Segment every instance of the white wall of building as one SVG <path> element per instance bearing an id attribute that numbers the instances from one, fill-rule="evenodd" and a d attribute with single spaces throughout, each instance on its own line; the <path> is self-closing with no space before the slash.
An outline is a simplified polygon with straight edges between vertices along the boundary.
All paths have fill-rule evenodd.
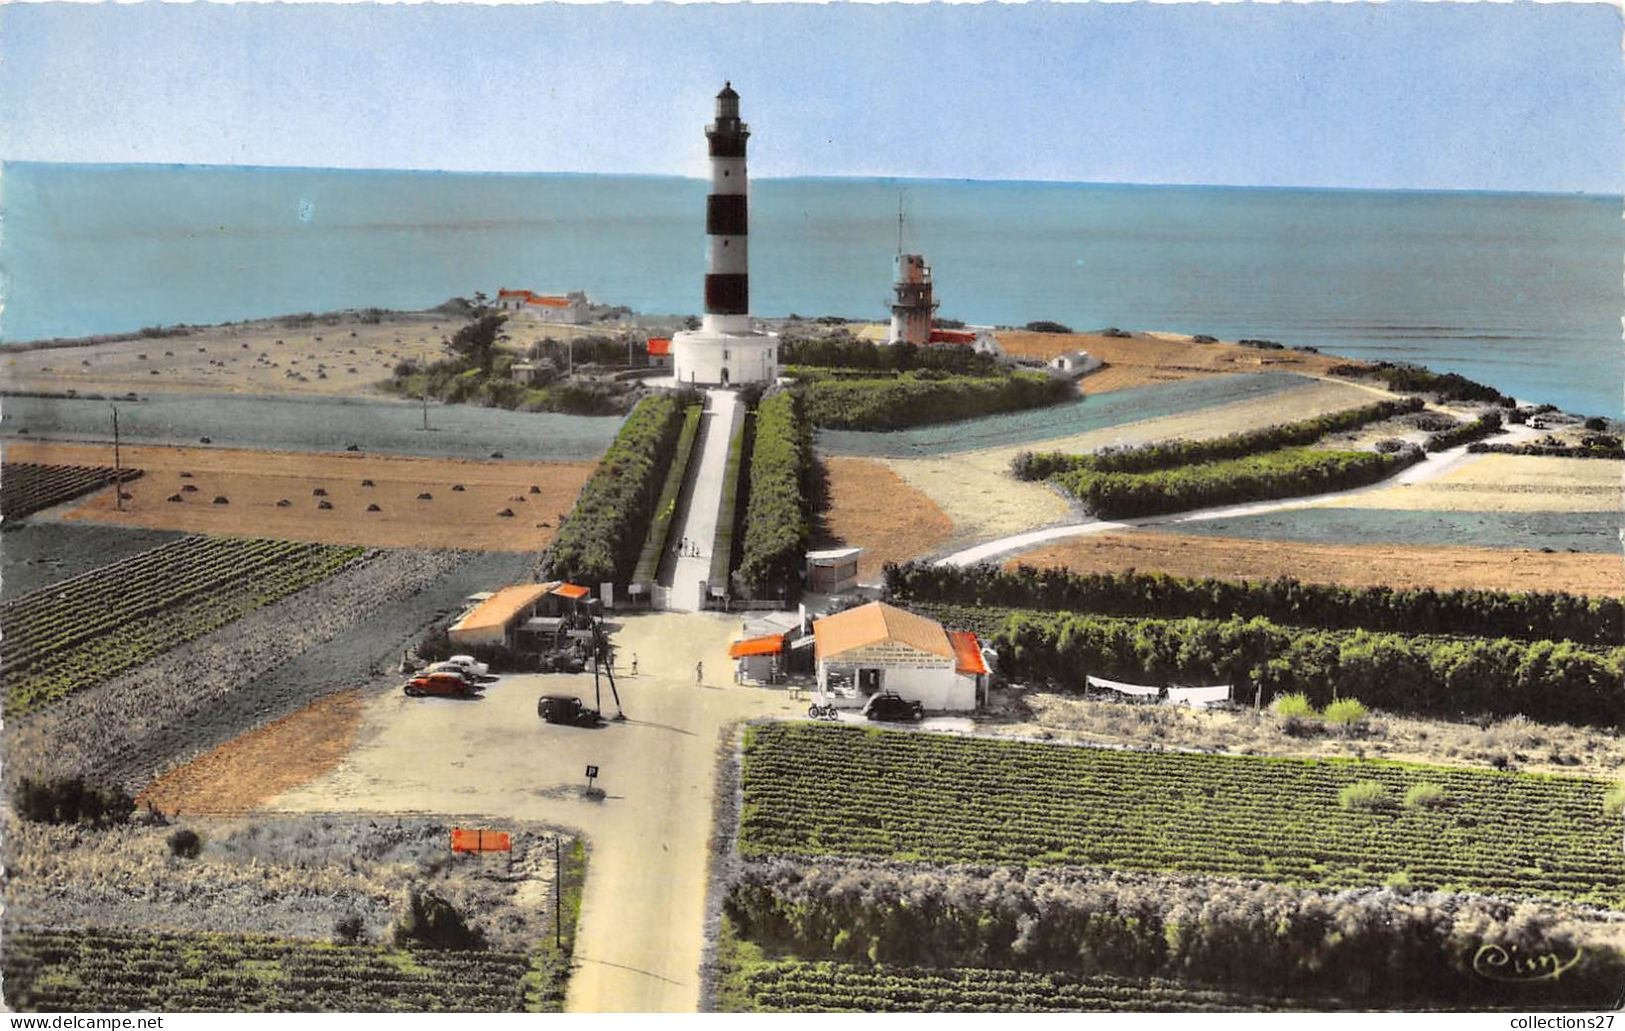
<path id="1" fill-rule="evenodd" d="M 672 338 L 674 378 L 681 384 L 711 385 L 773 382 L 778 374 L 777 358 L 779 339 L 776 334 L 764 333 L 734 334 L 714 333 L 703 330 L 676 333 Z"/>

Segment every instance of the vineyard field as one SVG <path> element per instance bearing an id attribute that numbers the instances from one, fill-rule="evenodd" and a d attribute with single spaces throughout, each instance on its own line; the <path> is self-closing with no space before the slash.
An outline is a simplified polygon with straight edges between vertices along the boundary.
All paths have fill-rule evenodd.
<path id="1" fill-rule="evenodd" d="M 826 961 L 816 962 L 789 959 L 748 964 L 730 974 L 719 998 L 719 1008 L 735 1012 L 1220 1012 L 1300 1008 L 1290 1001 L 1157 978 L 1136 978 L 983 968 L 874 967 Z M 1313 1008 L 1328 1008 L 1318 1000 Z"/>
<path id="2" fill-rule="evenodd" d="M 106 486 L 117 480 L 126 482 L 141 476 L 140 469 L 116 469 L 112 467 L 7 462 L 0 469 L 0 517 L 10 520 L 45 509 Z"/>
<path id="3" fill-rule="evenodd" d="M 7 644 L 0 670 L 6 681 L 5 715 L 13 716 L 40 709 L 78 690 L 93 686 L 330 575 L 362 555 L 363 548 L 258 539 L 190 536 L 0 604 L 0 630 Z"/>
<path id="4" fill-rule="evenodd" d="M 752 726 L 745 737 L 739 849 L 744 857 L 839 855 L 933 862 L 1084 866 L 1239 877 L 1309 887 L 1395 886 L 1584 902 L 1617 908 L 1625 903 L 1625 858 L 1602 807 L 1606 785 L 1594 780 L 1369 761 L 1280 759 L 1205 753 L 1126 751 L 921 733 L 849 729 L 802 723 Z M 1442 787 L 1441 804 L 1406 806 L 1402 800 L 1417 783 Z M 1376 783 L 1376 797 L 1351 806 L 1340 794 L 1356 781 Z"/>
<path id="5" fill-rule="evenodd" d="M 7 930 L 4 962 L 7 1003 L 18 1010 L 40 1012 L 290 1012 L 513 1012 L 526 1010 L 531 958 L 521 952 L 403 950 L 374 945 L 345 945 L 263 936 L 103 929 L 71 930 Z"/>

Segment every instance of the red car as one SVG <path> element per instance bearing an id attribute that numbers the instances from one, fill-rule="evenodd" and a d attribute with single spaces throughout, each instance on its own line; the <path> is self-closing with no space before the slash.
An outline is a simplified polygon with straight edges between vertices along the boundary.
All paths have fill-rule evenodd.
<path id="1" fill-rule="evenodd" d="M 461 674 L 446 672 L 436 672 L 416 676 L 405 684 L 403 690 L 407 696 L 416 697 L 428 695 L 462 697 L 471 696 L 474 692 L 473 686 Z"/>

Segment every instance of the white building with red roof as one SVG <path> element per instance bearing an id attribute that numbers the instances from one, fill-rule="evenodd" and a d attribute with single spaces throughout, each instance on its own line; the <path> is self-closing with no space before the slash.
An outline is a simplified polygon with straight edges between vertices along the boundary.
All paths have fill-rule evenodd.
<path id="1" fill-rule="evenodd" d="M 527 289 L 514 289 L 500 288 L 493 307 L 515 317 L 556 324 L 585 324 L 591 320 L 591 305 L 585 292 L 575 291 L 560 295 L 546 295 Z"/>

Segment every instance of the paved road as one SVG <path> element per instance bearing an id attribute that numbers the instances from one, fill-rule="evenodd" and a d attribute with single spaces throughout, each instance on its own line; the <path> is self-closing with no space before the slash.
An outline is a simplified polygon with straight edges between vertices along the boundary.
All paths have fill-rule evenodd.
<path id="1" fill-rule="evenodd" d="M 1378 490 L 1421 483 L 1438 477 L 1480 457 L 1469 453 L 1465 445 L 1430 455 L 1424 461 L 1408 466 L 1393 476 L 1367 486 L 1341 491 L 1277 500 L 1224 506 L 1118 521 L 1091 519 L 1076 523 L 1054 526 L 986 541 L 941 558 L 934 564 L 948 566 L 964 566 L 1006 560 L 1046 543 L 1074 537 L 1146 527 L 1247 516 L 1313 506 Z M 1511 426 L 1509 434 L 1498 438 L 1497 442 L 1518 443 L 1532 438 L 1537 434 L 1526 426 Z"/>
<path id="2" fill-rule="evenodd" d="M 735 393 L 728 390 L 714 389 L 708 391 L 700 438 L 697 444 L 698 464 L 687 507 L 678 515 L 674 532 L 679 540 L 696 546 L 696 551 L 682 553 L 675 565 L 668 608 L 677 611 L 699 611 L 703 603 L 702 584 L 709 579 L 730 443 L 743 422 L 744 410 Z"/>
<path id="3" fill-rule="evenodd" d="M 425 812 L 483 819 L 498 827 L 502 818 L 532 820 L 578 829 L 589 838 L 591 854 L 567 1009 L 573 1012 L 693 1012 L 698 1006 L 705 887 L 719 744 L 725 729 L 738 720 L 806 711 L 780 691 L 732 685 L 725 645 L 738 624 L 731 618 L 705 613 L 663 613 L 626 618 L 615 638 L 618 667 L 625 672 L 636 655 L 640 673 L 617 680 L 628 720 L 591 730 L 541 724 L 534 713 L 537 695 L 565 691 L 593 702 L 592 676 L 506 676 L 489 688 L 483 700 L 409 699 L 393 691 L 369 698 L 356 748 L 336 771 L 272 802 L 268 808 L 295 811 Z M 582 798 L 584 766 L 599 765 L 602 801 Z M 706 663 L 704 684 L 696 684 L 695 663 Z M 613 714 L 607 687 L 603 699 Z"/>

